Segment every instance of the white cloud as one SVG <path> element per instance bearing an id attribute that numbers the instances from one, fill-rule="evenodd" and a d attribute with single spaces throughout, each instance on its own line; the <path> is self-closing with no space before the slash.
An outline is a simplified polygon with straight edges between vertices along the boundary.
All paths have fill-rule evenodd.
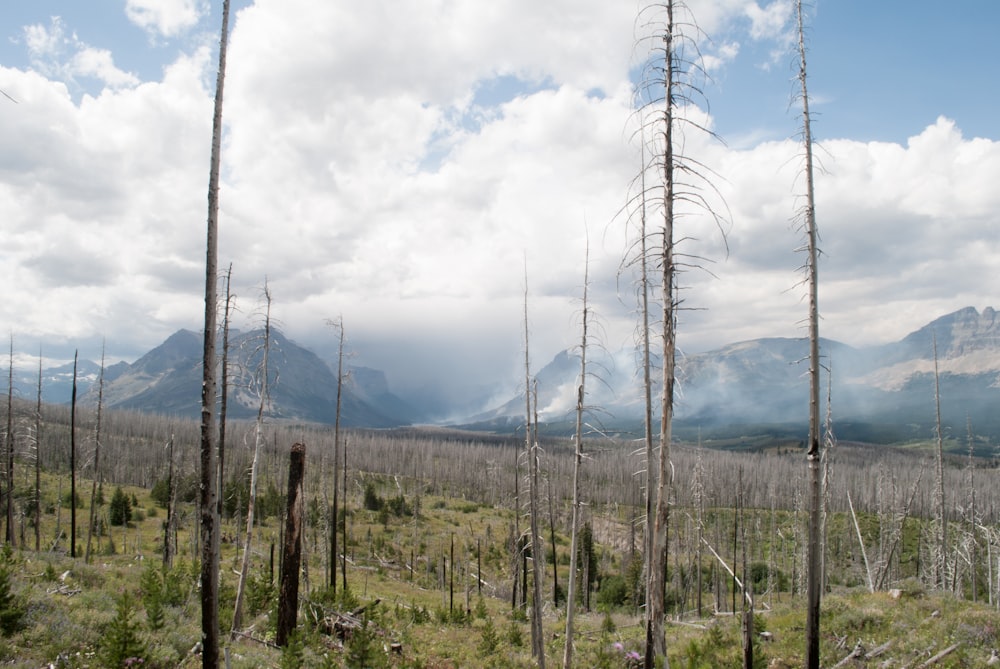
<path id="1" fill-rule="evenodd" d="M 750 37 L 755 40 L 767 40 L 783 38 L 787 32 L 794 13 L 793 3 L 788 0 L 774 0 L 763 8 L 755 2 L 748 3 L 745 10 L 746 16 L 751 20 Z"/>
<path id="2" fill-rule="evenodd" d="M 398 374 L 409 363 L 413 385 L 445 374 L 480 380 L 508 378 L 519 364 L 522 280 L 526 260 L 535 364 L 573 343 L 586 237 L 589 232 L 593 309 L 605 321 L 609 348 L 629 342 L 633 329 L 631 276 L 616 277 L 627 243 L 620 213 L 640 156 L 629 140 L 634 7 L 604 1 L 543 3 L 331 3 L 261 0 L 237 14 L 226 90 L 220 262 L 234 262 L 234 287 L 247 312 L 265 276 L 271 281 L 277 315 L 292 338 L 314 346 L 330 341 L 323 320 L 343 313 L 349 334 L 386 358 L 362 360 Z M 0 87 L 20 102 L 0 105 L 0 262 L 10 269 L 9 290 L 0 312 L 18 337 L 71 338 L 107 333 L 109 346 L 142 352 L 179 327 L 200 328 L 212 83 L 211 48 L 175 59 L 159 81 L 137 83 L 113 66 L 111 55 L 82 45 L 57 21 L 24 32 L 36 60 L 71 69 L 0 70 Z M 824 335 L 858 344 L 900 337 L 938 315 L 967 304 L 986 306 L 994 293 L 986 278 L 998 274 L 1000 143 L 964 137 L 952 121 L 932 119 L 907 145 L 833 140 L 817 152 L 826 170 L 817 175 L 818 217 L 825 253 L 820 273 Z M 794 231 L 799 147 L 793 142 L 748 141 L 731 148 L 689 134 L 684 151 L 715 172 L 732 214 L 728 261 L 714 224 L 703 216 L 684 218 L 687 252 L 707 258 L 713 274 L 687 273 L 681 322 L 681 345 L 692 351 L 756 336 L 795 336 L 804 313 L 797 281 L 799 235 Z M 746 1 L 691 3 L 706 27 L 726 27 L 745 19 Z M 531 90 L 513 90 L 499 106 L 481 106 L 491 83 L 535 82 Z M 102 92 L 73 100 L 68 72 L 105 80 Z M 754 35 L 769 36 L 780 12 L 773 2 L 754 21 Z M 729 60 L 742 58 L 738 40 L 726 37 L 718 54 Z"/>
<path id="3" fill-rule="evenodd" d="M 75 75 L 92 77 L 98 79 L 111 88 L 119 88 L 125 86 L 133 86 L 139 83 L 138 78 L 132 74 L 121 70 L 114 65 L 112 54 L 108 50 L 86 47 L 81 49 L 73 56 L 70 66 L 70 72 Z"/>
<path id="4" fill-rule="evenodd" d="M 76 33 L 68 34 L 63 20 L 58 15 L 50 18 L 50 25 L 35 24 L 23 27 L 24 40 L 33 67 L 46 76 L 74 86 L 78 77 L 94 78 L 106 87 L 117 88 L 137 85 L 139 81 L 135 75 L 124 71 L 115 66 L 112 53 L 105 49 L 94 48 L 79 39 Z"/>
<path id="5" fill-rule="evenodd" d="M 175 37 L 196 25 L 201 18 L 207 11 L 207 3 L 203 0 L 127 0 L 125 9 L 128 19 L 136 25 L 150 33 L 162 37 Z"/>

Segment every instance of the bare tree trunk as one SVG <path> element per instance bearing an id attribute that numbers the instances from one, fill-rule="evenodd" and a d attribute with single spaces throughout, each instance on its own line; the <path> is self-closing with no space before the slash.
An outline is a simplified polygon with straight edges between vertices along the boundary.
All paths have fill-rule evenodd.
<path id="1" fill-rule="evenodd" d="M 344 497 L 342 503 L 345 518 L 344 522 L 342 536 L 343 542 L 343 556 L 341 562 L 342 590 L 346 592 L 348 588 L 348 584 L 346 574 L 348 540 L 347 517 L 347 491 L 348 463 L 348 441 L 345 439 L 343 447 L 343 483 L 342 481 Z"/>
<path id="2" fill-rule="evenodd" d="M 174 543 L 176 536 L 176 499 L 174 473 L 175 460 L 174 455 L 174 438 L 172 434 L 168 442 L 168 473 L 167 484 L 168 488 L 167 503 L 167 518 L 164 528 L 164 540 L 163 565 L 166 569 L 171 567 L 175 548 Z"/>
<path id="3" fill-rule="evenodd" d="M 35 504 L 34 512 L 35 548 L 36 553 L 40 552 L 40 531 L 41 511 L 40 482 L 41 460 L 41 433 L 42 411 L 42 352 L 40 346 L 39 353 L 39 362 L 37 396 L 35 416 L 35 492 L 34 496 Z"/>
<path id="4" fill-rule="evenodd" d="M 512 562 L 511 566 L 512 582 L 511 605 L 512 610 L 517 609 L 518 603 L 522 541 L 520 526 L 521 503 L 520 498 L 520 471 L 519 467 L 520 449 L 515 447 L 514 452 L 514 496 L 513 500 L 514 514 L 514 520 L 512 550 Z"/>
<path id="5" fill-rule="evenodd" d="M 574 442 L 571 536 L 570 560 L 566 602 L 566 619 L 563 664 L 564 669 L 571 669 L 573 661 L 573 641 L 576 594 L 578 539 L 580 520 L 580 470 L 583 453 L 583 417 L 585 406 L 587 370 L 588 316 L 589 248 L 585 260 L 585 272 L 583 288 L 583 306 L 581 324 L 582 328 L 580 349 L 581 363 L 580 374 L 577 392 L 576 419 Z M 553 558 L 555 574 L 555 546 L 553 540 Z"/>
<path id="6" fill-rule="evenodd" d="M 812 141 L 807 82 L 806 55 L 802 1 L 796 2 L 798 31 L 798 42 L 800 61 L 799 78 L 801 89 L 803 129 L 803 141 L 805 153 L 806 201 L 804 212 L 804 225 L 807 238 L 807 278 L 809 298 L 809 321 L 810 363 L 809 431 L 807 453 L 809 480 L 809 518 L 807 570 L 806 663 L 808 669 L 819 669 L 820 613 L 823 575 L 822 496 L 820 433 L 820 376 L 818 286 L 818 236 L 815 217 Z"/>
<path id="7" fill-rule="evenodd" d="M 674 402 L 674 376 L 676 361 L 677 298 L 675 293 L 677 268 L 674 263 L 674 89 L 676 82 L 674 55 L 674 0 L 668 0 L 665 5 L 667 15 L 662 37 L 663 43 L 663 80 L 665 85 L 663 116 L 663 156 L 662 173 L 663 203 L 662 244 L 660 252 L 661 275 L 660 298 L 663 303 L 663 330 L 660 397 L 660 454 L 656 490 L 656 510 L 653 523 L 653 553 L 650 559 L 649 583 L 646 595 L 646 604 L 650 616 L 645 659 L 647 669 L 652 669 L 654 658 L 664 657 L 664 667 L 668 667 L 666 638 L 663 633 L 663 619 L 666 612 L 667 535 L 670 516 L 670 492 L 672 481 L 670 466 L 670 442 L 672 438 Z"/>
<path id="8" fill-rule="evenodd" d="M 934 563 L 934 575 L 935 587 L 946 587 L 946 556 L 947 534 L 945 504 L 943 442 L 938 365 L 938 354 L 935 334 L 933 341 L 935 396 L 935 429 L 937 468 L 937 476 L 935 488 L 936 494 L 936 514 L 937 526 L 936 549 L 937 553 Z"/>
<path id="9" fill-rule="evenodd" d="M 342 398 L 342 392 L 344 376 L 343 367 L 344 341 L 345 337 L 342 315 L 335 324 L 338 331 L 338 357 L 336 407 L 334 431 L 334 448 L 333 459 L 334 463 L 333 476 L 333 504 L 330 534 L 331 556 L 330 585 L 335 592 L 336 586 L 336 575 L 338 558 L 337 527 L 339 519 L 338 496 L 338 484 L 340 429 Z"/>
<path id="10" fill-rule="evenodd" d="M 90 503 L 90 511 L 87 535 L 87 541 L 84 558 L 86 563 L 90 563 L 92 535 L 96 519 L 96 503 L 98 486 L 102 473 L 99 466 L 100 462 L 101 427 L 103 399 L 103 390 L 105 363 L 105 352 L 102 344 L 101 366 L 98 383 L 98 400 L 96 417 L 94 458 L 92 487 Z"/>
<path id="11" fill-rule="evenodd" d="M 971 547 L 970 562 L 971 569 L 970 582 L 973 602 L 978 602 L 978 549 L 975 483 L 974 440 L 972 429 L 971 418 L 967 417 L 968 463 L 968 515 L 970 526 Z"/>
<path id="12" fill-rule="evenodd" d="M 544 548 L 539 529 L 539 450 L 537 427 L 537 380 L 533 378 L 533 390 L 531 394 L 534 418 L 531 422 L 531 448 L 529 452 L 530 462 L 529 476 L 530 480 L 530 517 L 531 537 L 533 598 L 532 605 L 532 627 L 533 651 L 540 669 L 545 668 L 545 652 L 544 633 L 542 625 L 544 561 Z"/>
<path id="13" fill-rule="evenodd" d="M 218 229 L 219 192 L 223 97 L 228 39 L 229 0 L 223 0 L 223 8 L 214 109 L 208 197 L 208 214 L 206 244 L 205 311 L 203 359 L 203 379 L 201 393 L 200 493 L 199 500 L 201 546 L 201 609 L 202 664 L 205 669 L 216 669 L 219 661 L 219 527 L 217 495 L 217 435 L 214 417 L 216 397 L 216 364 Z"/>
<path id="14" fill-rule="evenodd" d="M 14 527 L 14 455 L 15 445 L 13 421 L 13 333 L 10 334 L 10 342 L 6 430 L 5 441 L 6 467 L 5 477 L 6 491 L 5 507 L 6 519 L 6 543 L 11 546 L 16 546 Z"/>
<path id="15" fill-rule="evenodd" d="M 301 529 L 303 505 L 303 487 L 305 460 L 305 444 L 297 443 L 292 446 L 289 466 L 287 506 L 279 598 L 276 642 L 277 646 L 285 646 L 297 625 L 298 591 L 299 574 L 301 562 Z"/>
<path id="16" fill-rule="evenodd" d="M 530 535 L 533 570 L 533 598 L 531 610 L 531 631 L 532 653 L 540 669 L 544 669 L 545 658 L 544 651 L 544 643 L 541 620 L 542 604 L 542 571 L 540 564 L 542 554 L 541 543 L 538 531 L 538 468 L 537 439 L 535 434 L 532 407 L 533 390 L 530 372 L 529 339 L 529 327 L 527 301 L 528 293 L 527 277 L 525 277 L 524 308 L 525 358 L 525 394 L 526 398 L 525 449 L 529 466 L 529 513 Z M 533 392 L 537 393 L 537 385 Z"/>
<path id="17" fill-rule="evenodd" d="M 219 425 L 217 500 L 217 517 L 220 523 L 223 513 L 225 481 L 225 459 L 229 377 L 228 373 L 229 363 L 229 345 L 230 315 L 234 297 L 231 292 L 232 263 L 230 263 L 225 276 L 226 294 L 223 312 L 222 343 L 222 351 L 220 369 L 221 378 L 219 382 L 220 390 Z"/>
<path id="18" fill-rule="evenodd" d="M 78 351 L 74 351 L 74 358 L 73 376 L 71 396 L 70 442 L 71 492 L 70 490 L 71 520 L 71 543 L 70 554 L 72 558 L 76 558 L 76 455 L 75 422 L 77 390 L 77 371 Z"/>
<path id="19" fill-rule="evenodd" d="M 243 604 L 246 582 L 248 577 L 253 540 L 253 530 L 255 518 L 255 504 L 257 496 L 259 461 L 264 438 L 263 429 L 264 416 L 269 400 L 269 390 L 268 379 L 269 371 L 271 294 L 266 279 L 264 289 L 265 313 L 264 338 L 262 352 L 262 361 L 258 371 L 260 396 L 254 434 L 254 453 L 251 468 L 251 478 L 247 511 L 244 547 L 231 630 L 231 635 L 235 636 L 242 623 Z"/>

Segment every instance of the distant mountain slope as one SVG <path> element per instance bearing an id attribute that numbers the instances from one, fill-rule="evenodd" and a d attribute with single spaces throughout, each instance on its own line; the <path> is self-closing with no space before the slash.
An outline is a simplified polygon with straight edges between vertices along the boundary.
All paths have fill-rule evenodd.
<path id="1" fill-rule="evenodd" d="M 953 434 L 964 434 L 967 417 L 977 434 L 1000 435 L 1000 319 L 991 307 L 980 313 L 971 306 L 935 320 L 895 343 L 860 350 L 832 340 L 821 340 L 824 369 L 821 373 L 822 392 L 825 399 L 832 369 L 831 405 L 835 431 L 839 425 L 856 437 L 862 432 L 886 434 L 886 430 L 900 438 L 926 438 L 934 433 L 934 341 L 937 345 L 943 421 Z M 681 430 L 728 427 L 734 434 L 750 426 L 805 425 L 808 419 L 807 393 L 808 343 L 805 339 L 769 338 L 733 343 L 713 351 L 679 357 L 677 367 L 676 424 Z M 629 423 L 638 431 L 642 404 L 642 390 L 634 364 L 627 362 L 638 357 L 628 351 L 619 353 L 612 359 L 598 355 L 593 363 L 614 374 L 600 382 L 588 381 L 588 404 L 601 408 L 604 422 L 615 424 Z M 579 355 L 565 350 L 539 371 L 539 407 L 558 407 L 560 412 L 541 413 L 544 420 L 564 420 L 575 404 Z M 469 419 L 464 425 L 495 429 L 524 423 L 524 395 Z"/>
<path id="2" fill-rule="evenodd" d="M 199 334 L 181 329 L 104 384 L 104 402 L 107 407 L 194 417 L 200 414 L 201 363 L 203 343 Z M 269 401 L 266 413 L 269 419 L 326 423 L 334 423 L 336 412 L 337 381 L 335 373 L 313 353 L 297 345 L 273 328 L 269 358 Z M 415 418 L 411 409 L 389 392 L 382 372 L 365 368 L 351 369 L 342 392 L 341 423 L 346 426 L 391 427 L 410 424 Z M 233 418 L 253 418 L 258 411 L 263 331 L 234 332 L 230 339 L 230 385 L 228 415 Z M 83 401 L 96 404 L 96 387 L 92 386 Z"/>

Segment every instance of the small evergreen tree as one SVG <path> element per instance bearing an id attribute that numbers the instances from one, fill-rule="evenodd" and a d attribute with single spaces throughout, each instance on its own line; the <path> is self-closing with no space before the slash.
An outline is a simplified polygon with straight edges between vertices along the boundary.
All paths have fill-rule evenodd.
<path id="1" fill-rule="evenodd" d="M 386 666 L 387 661 L 376 641 L 375 631 L 369 626 L 367 617 L 363 617 L 359 628 L 354 630 L 347 645 L 347 650 L 345 658 L 345 666 L 349 669 L 376 669 Z"/>
<path id="2" fill-rule="evenodd" d="M 140 583 L 142 602 L 146 612 L 148 628 L 152 631 L 156 631 L 164 627 L 163 581 L 158 570 L 152 563 L 148 563 L 141 576 Z"/>
<path id="3" fill-rule="evenodd" d="M 124 526 L 132 519 L 132 503 L 130 499 L 124 492 L 121 487 L 116 487 L 115 491 L 111 500 L 109 508 L 110 520 L 111 524 L 115 526 Z"/>
<path id="4" fill-rule="evenodd" d="M 21 628 L 24 612 L 24 608 L 22 603 L 13 591 L 8 564 L 1 564 L 0 569 L 0 635 L 9 636 Z"/>
<path id="5" fill-rule="evenodd" d="M 139 625 L 133 618 L 135 608 L 131 597 L 126 590 L 116 601 L 116 615 L 109 625 L 104 635 L 99 654 L 101 661 L 101 666 L 111 668 L 119 668 L 127 666 L 128 660 L 142 659 L 146 653 L 145 647 L 139 636 Z"/>

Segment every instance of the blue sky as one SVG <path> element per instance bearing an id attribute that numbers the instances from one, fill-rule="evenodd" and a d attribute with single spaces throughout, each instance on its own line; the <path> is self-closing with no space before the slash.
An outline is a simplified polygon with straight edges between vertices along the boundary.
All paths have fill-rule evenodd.
<path id="1" fill-rule="evenodd" d="M 522 284 L 527 262 L 534 348 L 540 365 L 573 343 L 586 241 L 589 236 L 593 308 L 604 318 L 609 349 L 630 345 L 635 319 L 629 274 L 620 270 L 634 231 L 622 214 L 638 162 L 630 76 L 643 56 L 635 42 L 636 4 L 598 0 L 318 3 L 307 0 L 235 1 L 227 82 L 220 262 L 234 264 L 234 281 L 248 326 L 266 276 L 287 335 L 324 353 L 327 319 L 342 314 L 363 363 L 389 370 L 391 384 L 452 383 L 456 367 L 478 385 L 518 378 Z M 220 8 L 219 0 L 98 0 L 94 2 L 10 2 L 0 7 L 0 88 L 19 102 L 0 101 L 0 259 L 9 269 L 12 297 L 0 305 L 0 323 L 32 354 L 41 343 L 54 358 L 107 341 L 110 358 L 133 359 L 180 328 L 200 328 L 206 178 Z M 1000 3 L 972 0 L 949 6 L 934 2 L 816 0 L 808 10 L 809 81 L 822 169 L 817 182 L 818 213 L 824 244 L 821 297 L 825 335 L 857 346 L 899 339 L 937 316 L 967 306 L 995 306 L 1000 265 L 1000 137 L 997 130 Z M 789 0 L 690 0 L 695 17 L 709 38 L 699 43 L 712 79 L 703 85 L 708 108 L 696 113 L 725 140 L 687 136 L 685 152 L 714 171 L 727 213 L 726 244 L 702 216 L 689 217 L 688 252 L 709 262 L 712 270 L 683 277 L 689 307 L 681 322 L 681 345 L 693 351 L 760 336 L 799 336 L 802 313 L 794 219 L 800 190 L 792 6 Z"/>

